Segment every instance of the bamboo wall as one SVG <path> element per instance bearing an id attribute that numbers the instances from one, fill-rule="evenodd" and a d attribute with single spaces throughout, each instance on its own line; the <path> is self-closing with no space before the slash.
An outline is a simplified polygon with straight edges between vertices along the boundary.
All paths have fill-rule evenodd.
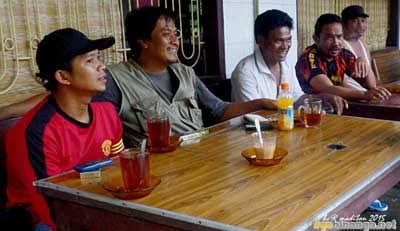
<path id="1" fill-rule="evenodd" d="M 390 8 L 389 0 L 298 0 L 298 26 L 297 24 L 299 44 L 298 51 L 299 56 L 305 48 L 313 43 L 312 36 L 314 32 L 314 26 L 317 19 L 321 14 L 328 13 L 335 13 L 340 16 L 341 11 L 347 6 L 355 4 L 363 6 L 365 12 L 369 15 L 368 22 L 368 28 L 366 34 L 364 35 L 364 39 L 371 50 L 378 50 L 386 47 L 386 41 L 389 28 L 389 6 Z"/>
<path id="2" fill-rule="evenodd" d="M 83 32 L 93 39 L 111 35 L 116 36 L 116 44 L 105 52 L 103 52 L 105 62 L 108 64 L 118 62 L 124 58 L 124 50 L 122 25 L 123 21 L 122 10 L 122 0 L 26 0 L 22 1 L 10 0 L 0 0 L 0 11 L 0 107 L 6 105 L 19 101 L 40 92 L 45 90 L 34 77 L 37 70 L 35 59 L 37 45 L 43 36 L 52 31 L 59 28 L 72 27 L 77 29 Z"/>
<path id="3" fill-rule="evenodd" d="M 191 25 L 189 33 L 193 34 L 190 44 L 192 48 L 187 51 L 181 46 L 180 53 L 182 57 L 179 61 L 185 61 L 186 64 L 193 66 L 199 61 L 200 53 L 200 23 L 199 16 L 201 9 L 200 0 L 191 0 L 189 5 L 187 0 L 0 0 L 0 107 L 22 100 L 45 90 L 35 78 L 37 70 L 35 59 L 37 45 L 43 36 L 59 28 L 71 27 L 82 31 L 92 39 L 113 35 L 116 39 L 116 45 L 102 53 L 106 64 L 111 64 L 126 60 L 128 49 L 122 41 L 125 41 L 123 21 L 125 13 L 131 9 L 149 5 L 168 7 L 179 15 L 178 28 L 182 27 L 183 13 L 191 22 L 185 24 Z M 183 32 L 180 40 L 182 44 L 189 39 Z"/>

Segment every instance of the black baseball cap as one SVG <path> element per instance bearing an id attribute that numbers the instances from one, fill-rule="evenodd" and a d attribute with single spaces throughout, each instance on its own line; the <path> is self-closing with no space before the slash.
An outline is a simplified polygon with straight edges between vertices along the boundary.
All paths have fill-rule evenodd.
<path id="1" fill-rule="evenodd" d="M 342 19 L 345 22 L 349 20 L 354 19 L 358 17 L 362 17 L 365 18 L 369 17 L 369 15 L 365 13 L 363 7 L 362 7 L 358 5 L 351 5 L 343 9 L 341 13 Z"/>
<path id="2" fill-rule="evenodd" d="M 63 65 L 71 60 L 75 57 L 97 49 L 102 50 L 111 47 L 115 42 L 114 36 L 93 40 L 90 39 L 81 32 L 72 28 L 66 28 L 54 31 L 43 38 L 38 45 L 36 57 L 36 61 L 39 68 L 40 73 L 36 74 L 45 81 L 49 76 L 53 76 L 56 71 L 62 68 Z"/>

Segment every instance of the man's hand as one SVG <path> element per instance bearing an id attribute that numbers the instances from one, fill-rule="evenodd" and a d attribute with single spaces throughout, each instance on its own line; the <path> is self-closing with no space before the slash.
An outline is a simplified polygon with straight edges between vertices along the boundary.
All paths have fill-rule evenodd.
<path id="1" fill-rule="evenodd" d="M 380 99 L 378 100 L 383 100 L 388 99 L 391 95 L 391 94 L 386 88 L 378 86 L 378 87 L 373 88 L 368 90 L 364 92 L 364 99 L 369 100 L 367 101 L 375 100 Z"/>
<path id="2" fill-rule="evenodd" d="M 355 65 L 355 67 L 354 71 L 351 75 L 351 77 L 356 78 L 366 78 L 368 74 L 369 68 L 370 68 L 368 64 L 364 58 L 362 57 L 358 57 L 356 61 L 354 65 Z"/>
<path id="3" fill-rule="evenodd" d="M 330 94 L 325 94 L 324 97 L 331 105 L 333 105 L 337 114 L 337 115 L 341 115 L 343 111 L 344 108 L 348 109 L 348 102 L 343 98 L 339 96 Z"/>

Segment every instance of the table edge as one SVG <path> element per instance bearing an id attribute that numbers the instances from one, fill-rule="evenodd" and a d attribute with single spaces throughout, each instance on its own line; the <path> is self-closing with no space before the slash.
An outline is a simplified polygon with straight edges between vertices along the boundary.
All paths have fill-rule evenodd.
<path id="1" fill-rule="evenodd" d="M 66 193 L 73 195 L 80 195 L 78 196 L 87 200 L 91 200 L 96 201 L 100 203 L 106 203 L 110 205 L 132 209 L 136 211 L 150 214 L 179 221 L 196 225 L 201 227 L 205 227 L 220 230 L 244 231 L 248 231 L 249 229 L 214 221 L 208 219 L 196 217 L 193 216 L 158 208 L 129 201 L 125 200 L 121 200 L 116 198 L 112 198 L 76 189 L 71 189 L 67 187 L 54 184 L 47 181 L 49 178 L 44 179 L 40 180 L 34 182 L 34 186 L 38 188 L 42 192 L 48 191 L 53 191 L 57 190 L 57 193 L 61 189 Z M 58 199 L 66 200 L 81 204 L 81 202 L 69 200 L 64 198 L 58 197 Z M 142 217 L 145 218 L 145 215 Z"/>
<path id="2" fill-rule="evenodd" d="M 362 181 L 346 192 L 342 195 L 337 198 L 334 202 L 323 208 L 319 210 L 316 214 L 309 217 L 303 224 L 297 226 L 292 230 L 307 230 L 311 226 L 313 222 L 323 219 L 324 217 L 328 217 L 328 215 L 344 205 L 354 196 L 355 196 L 363 190 L 369 188 L 366 187 L 383 176 L 388 174 L 392 170 L 400 166 L 400 156 L 398 156 L 393 159 L 389 161 L 377 171 L 375 172 L 366 179 Z"/>

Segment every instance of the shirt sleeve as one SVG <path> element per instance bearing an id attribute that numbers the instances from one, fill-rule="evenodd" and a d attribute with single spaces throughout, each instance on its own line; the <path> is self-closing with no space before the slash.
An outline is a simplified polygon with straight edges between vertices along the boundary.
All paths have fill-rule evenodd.
<path id="1" fill-rule="evenodd" d="M 327 75 L 327 73 L 324 69 L 319 58 L 317 56 L 315 52 L 316 51 L 311 50 L 301 56 L 296 65 L 296 75 L 299 83 L 302 89 L 305 93 L 312 93 L 312 89 L 310 85 L 310 83 L 311 79 L 318 75 L 323 74 Z"/>
<path id="2" fill-rule="evenodd" d="M 261 97 L 257 92 L 257 82 L 254 76 L 250 73 L 249 73 L 242 69 L 240 70 L 236 69 L 232 74 L 231 80 L 232 92 L 232 101 L 237 102 L 244 102 L 253 100 L 261 98 Z"/>
<path id="3" fill-rule="evenodd" d="M 116 127 L 115 131 L 116 137 L 111 146 L 111 155 L 115 155 L 119 153 L 123 150 L 124 150 L 123 133 L 122 124 L 120 119 L 117 113 L 113 113 L 112 117 L 115 121 L 116 125 Z"/>
<path id="4" fill-rule="evenodd" d="M 221 118 L 226 109 L 229 104 L 228 102 L 225 102 L 220 99 L 213 94 L 204 84 L 197 76 L 196 78 L 195 87 L 196 91 L 196 95 L 201 107 L 206 109 L 210 111 L 212 115 L 216 118 Z"/>
<path id="5" fill-rule="evenodd" d="M 40 222 L 50 225 L 54 228 L 55 226 L 50 216 L 50 212 L 47 204 L 43 196 L 35 190 L 33 184 L 38 178 L 35 171 L 32 166 L 28 156 L 28 151 L 26 143 L 21 141 L 19 145 L 15 145 L 17 139 L 21 140 L 22 133 L 12 131 L 7 137 L 6 145 L 7 159 L 7 207 L 11 207 L 20 205 L 29 206 L 32 215 L 33 223 L 36 224 Z"/>
<path id="6" fill-rule="evenodd" d="M 114 106 L 117 112 L 119 112 L 121 107 L 122 97 L 121 91 L 120 90 L 111 75 L 109 71 L 106 69 L 106 77 L 105 77 L 107 81 L 106 84 L 106 89 L 105 91 L 98 94 L 92 98 L 93 103 L 94 102 L 99 102 L 104 101 L 111 102 Z"/>

